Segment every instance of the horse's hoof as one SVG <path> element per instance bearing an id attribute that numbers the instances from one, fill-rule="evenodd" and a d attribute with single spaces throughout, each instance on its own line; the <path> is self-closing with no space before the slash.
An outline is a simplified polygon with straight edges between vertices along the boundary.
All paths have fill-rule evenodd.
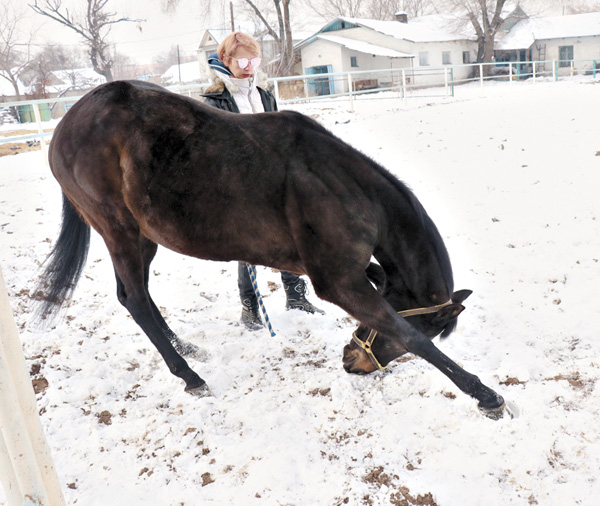
<path id="1" fill-rule="evenodd" d="M 493 408 L 485 408 L 478 404 L 479 411 L 487 417 L 491 419 L 496 421 L 501 419 L 504 415 L 505 411 L 505 403 L 503 402 L 499 407 Z"/>
<path id="2" fill-rule="evenodd" d="M 205 397 L 212 396 L 212 394 L 207 384 L 203 383 L 202 385 L 195 387 L 190 388 L 186 387 L 185 390 L 186 392 L 191 394 L 197 397 Z"/>
<path id="3" fill-rule="evenodd" d="M 480 402 L 478 405 L 479 411 L 487 417 L 493 420 L 500 420 L 506 414 L 512 419 L 518 416 L 518 408 L 514 404 L 510 403 L 506 403 L 502 397 L 498 396 L 499 405 L 490 407 L 484 406 Z"/>
<path id="4" fill-rule="evenodd" d="M 195 345 L 188 342 L 182 341 L 178 339 L 172 343 L 175 349 L 181 356 L 201 360 L 206 359 L 206 353 L 199 348 Z"/>

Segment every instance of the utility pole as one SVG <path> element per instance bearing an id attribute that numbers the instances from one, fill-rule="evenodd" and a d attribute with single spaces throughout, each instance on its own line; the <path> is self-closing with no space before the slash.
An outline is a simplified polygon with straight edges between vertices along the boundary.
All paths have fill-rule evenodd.
<path id="1" fill-rule="evenodd" d="M 233 32 L 235 31 L 234 14 L 233 6 L 233 2 L 230 1 L 230 13 L 231 31 Z"/>
<path id="2" fill-rule="evenodd" d="M 177 44 L 177 53 L 178 67 L 179 83 L 181 83 L 181 64 L 180 57 L 179 44 Z"/>

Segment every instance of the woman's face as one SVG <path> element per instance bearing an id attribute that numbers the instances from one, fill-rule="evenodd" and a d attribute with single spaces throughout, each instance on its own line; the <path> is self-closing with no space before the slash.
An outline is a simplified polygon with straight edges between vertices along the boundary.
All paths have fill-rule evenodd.
<path id="1" fill-rule="evenodd" d="M 250 62 L 245 69 L 242 69 L 239 64 L 239 58 L 244 58 L 250 60 L 259 56 L 259 55 L 242 46 L 238 46 L 231 55 L 224 57 L 224 62 L 235 78 L 248 78 L 253 76 L 255 70 Z"/>

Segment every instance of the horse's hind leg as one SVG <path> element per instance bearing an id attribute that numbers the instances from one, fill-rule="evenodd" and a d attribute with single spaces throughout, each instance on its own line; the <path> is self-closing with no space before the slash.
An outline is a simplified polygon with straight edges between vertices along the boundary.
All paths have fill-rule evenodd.
<path id="1" fill-rule="evenodd" d="M 150 265 L 156 254 L 158 248 L 157 244 L 142 236 L 140 240 L 142 259 L 144 266 L 144 283 L 155 319 L 158 321 L 169 340 L 179 354 L 186 356 L 196 356 L 199 352 L 199 348 L 188 342 L 182 341 L 169 327 L 152 298 L 149 292 L 149 279 Z M 124 307 L 127 307 L 126 303 L 127 297 L 123 283 L 115 270 L 117 286 L 117 295 L 118 299 Z"/>
<path id="2" fill-rule="evenodd" d="M 171 342 L 176 336 L 169 328 L 150 297 L 147 287 L 147 280 L 150 262 L 156 250 L 156 244 L 153 248 L 137 231 L 130 230 L 125 232 L 121 231 L 118 237 L 104 238 L 112 258 L 116 274 L 119 300 L 127 309 L 135 321 L 146 334 L 159 352 L 172 373 L 183 380 L 186 384 L 185 390 L 198 395 L 209 395 L 209 390 L 205 383 L 189 366 L 185 360 L 178 353 Z M 150 260 L 145 263 L 145 258 Z"/>

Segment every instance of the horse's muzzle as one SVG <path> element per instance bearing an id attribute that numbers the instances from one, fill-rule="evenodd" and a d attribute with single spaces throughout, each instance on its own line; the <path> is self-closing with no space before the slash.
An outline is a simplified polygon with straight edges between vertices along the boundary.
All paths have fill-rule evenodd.
<path id="1" fill-rule="evenodd" d="M 360 348 L 353 341 L 351 343 L 345 346 L 343 352 L 343 366 L 346 372 L 355 374 L 364 375 L 373 372 L 377 369 L 365 351 Z"/>

